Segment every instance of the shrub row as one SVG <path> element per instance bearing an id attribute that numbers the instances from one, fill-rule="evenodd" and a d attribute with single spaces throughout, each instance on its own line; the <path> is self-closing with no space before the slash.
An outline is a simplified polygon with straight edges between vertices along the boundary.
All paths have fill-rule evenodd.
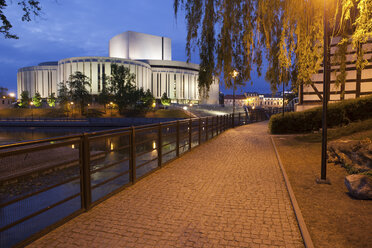
<path id="1" fill-rule="evenodd" d="M 269 123 L 269 129 L 272 134 L 279 134 L 300 133 L 309 132 L 320 129 L 322 124 L 322 107 L 318 107 L 300 112 L 289 112 L 284 115 L 278 114 L 271 116 Z M 328 105 L 328 127 L 332 127 L 344 125 L 356 121 L 372 118 L 372 96 L 369 96 L 361 98 L 346 100 L 334 103 Z"/>

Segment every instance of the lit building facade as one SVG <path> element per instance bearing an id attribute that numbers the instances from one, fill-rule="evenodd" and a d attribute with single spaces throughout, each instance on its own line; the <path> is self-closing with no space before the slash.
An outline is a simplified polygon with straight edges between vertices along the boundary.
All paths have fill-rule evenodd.
<path id="1" fill-rule="evenodd" d="M 283 99 L 281 97 L 273 96 L 270 94 L 260 95 L 257 93 L 244 93 L 244 95 L 235 95 L 235 105 L 238 106 L 248 106 L 256 108 L 258 107 L 265 108 L 273 108 L 282 107 L 283 103 Z M 233 95 L 225 95 L 224 98 L 224 104 L 228 106 L 232 106 L 233 104 Z"/>
<path id="2" fill-rule="evenodd" d="M 372 94 L 372 39 L 368 40 L 363 46 L 364 56 L 364 60 L 368 61 L 367 66 L 362 70 L 357 69 L 355 64 L 356 58 L 356 50 L 350 43 L 347 47 L 346 60 L 346 77 L 345 84 L 337 84 L 336 79 L 339 73 L 338 71 L 340 67 L 335 55 L 340 38 L 335 36 L 332 40 L 330 56 L 331 58 L 331 65 L 330 94 L 329 98 L 330 102 L 334 102 L 346 99 L 352 99 Z M 321 105 L 323 96 L 323 67 L 319 71 L 311 76 L 311 83 L 307 85 L 301 85 L 299 88 L 299 103 L 296 107 L 296 111 L 300 111 Z"/>
<path id="3" fill-rule="evenodd" d="M 189 103 L 218 104 L 219 94 L 219 82 L 217 76 L 211 86 L 208 99 L 199 96 L 198 81 L 199 65 L 195 64 L 171 60 L 171 41 L 169 38 L 127 31 L 112 38 L 109 43 L 109 57 L 75 57 L 63 59 L 57 62 L 42 63 L 36 66 L 22 68 L 18 70 L 17 79 L 17 86 L 18 96 L 23 91 L 27 90 L 32 97 L 38 91 L 43 98 L 47 98 L 54 92 L 58 97 L 58 87 L 59 83 L 66 83 L 71 75 L 77 71 L 81 72 L 89 78 L 91 85 L 88 89 L 92 95 L 96 95 L 100 93 L 106 80 L 111 74 L 111 66 L 114 64 L 122 65 L 130 69 L 131 73 L 135 74 L 135 81 L 136 87 L 151 91 L 155 98 L 160 98 L 165 93 L 175 103 Z"/>

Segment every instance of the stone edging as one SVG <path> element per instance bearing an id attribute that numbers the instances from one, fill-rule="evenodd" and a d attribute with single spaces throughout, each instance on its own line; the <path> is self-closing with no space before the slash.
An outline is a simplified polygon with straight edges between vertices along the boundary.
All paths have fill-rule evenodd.
<path id="1" fill-rule="evenodd" d="M 272 135 L 271 137 L 272 145 L 273 145 L 276 155 L 285 183 L 288 192 L 292 205 L 298 224 L 304 243 L 305 247 L 308 248 L 314 248 L 314 246 L 310 235 L 307 228 L 300 209 L 299 207 L 292 188 L 285 170 L 283 166 L 278 152 L 274 141 Z"/>

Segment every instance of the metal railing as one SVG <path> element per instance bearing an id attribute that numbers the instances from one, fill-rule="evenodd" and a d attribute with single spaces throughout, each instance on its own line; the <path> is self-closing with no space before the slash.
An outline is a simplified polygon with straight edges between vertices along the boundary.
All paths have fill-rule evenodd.
<path id="1" fill-rule="evenodd" d="M 153 172 L 195 147 L 220 134 L 230 128 L 265 119 L 265 114 L 259 111 L 253 111 L 250 116 L 240 113 L 219 116 L 187 119 L 135 127 L 116 129 L 21 143 L 0 146 L 0 210 L 0 247 L 24 246 L 60 225 L 80 214 Z"/>

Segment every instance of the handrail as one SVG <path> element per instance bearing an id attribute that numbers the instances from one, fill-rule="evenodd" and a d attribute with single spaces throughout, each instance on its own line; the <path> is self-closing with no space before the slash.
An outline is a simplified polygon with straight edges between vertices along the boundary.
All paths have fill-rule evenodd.
<path id="1" fill-rule="evenodd" d="M 80 195 L 81 203 L 80 208 L 64 218 L 55 221 L 59 223 L 64 223 L 72 216 L 76 216 L 77 211 L 83 210 L 88 211 L 97 201 L 134 183 L 170 161 L 191 150 L 228 129 L 253 121 L 253 113 L 251 119 L 243 113 L 236 113 L 215 117 L 191 118 L 180 120 L 136 126 L 84 133 L 77 135 L 70 135 L 5 145 L 0 146 L 0 157 L 12 155 L 17 156 L 31 152 L 44 151 L 73 144 L 78 145 L 78 158 L 76 163 L 79 168 L 80 174 L 62 182 L 47 184 L 45 188 L 40 188 L 33 192 L 26 192 L 15 199 L 11 199 L 2 203 L 1 206 L 10 207 L 14 204 L 20 204 L 48 191 L 80 179 L 80 192 L 59 202 L 41 206 L 41 211 L 32 212 L 27 216 L 22 216 L 17 220 L 2 227 L 0 231 L 6 231 L 17 225 L 28 225 L 26 221 L 54 208 Z M 2 243 L 2 236 L 0 236 L 0 246 L 13 246 L 19 244 L 23 245 L 37 238 L 50 227 L 46 227 L 29 236 L 11 241 L 7 244 Z M 13 182 L 21 179 L 26 180 L 29 175 L 41 177 L 46 173 L 45 168 L 41 168 L 33 170 L 25 176 L 12 178 Z M 156 142 L 156 148 L 144 146 L 143 151 L 137 153 L 136 146 L 152 141 Z M 117 185 L 114 180 L 127 176 L 128 180 L 116 187 L 107 191 L 111 184 Z M 93 198 L 94 190 L 100 187 L 106 187 L 103 195 Z M 149 158 L 137 165 L 136 161 L 145 154 L 149 154 Z M 163 153 L 163 147 L 174 144 L 175 148 L 170 150 Z M 263 115 L 254 114 L 254 120 L 258 121 Z M 147 166 L 157 160 L 157 167 Z M 114 145 L 111 143 L 116 137 L 119 143 Z M 100 180 L 93 184 L 93 179 L 98 176 Z M 157 149 L 156 158 L 150 154 Z M 164 128 L 173 128 L 171 132 L 164 131 Z M 52 170 L 57 169 L 58 166 L 47 167 Z M 9 235 L 6 237 L 16 237 L 19 235 Z M 66 168 L 62 166 L 57 172 Z M 167 155 L 166 162 L 162 159 Z M 175 153 L 174 157 L 169 155 Z M 23 230 L 30 230 L 28 227 Z M 145 174 L 140 175 L 140 171 Z M 52 224 L 50 228 L 56 226 Z"/>

